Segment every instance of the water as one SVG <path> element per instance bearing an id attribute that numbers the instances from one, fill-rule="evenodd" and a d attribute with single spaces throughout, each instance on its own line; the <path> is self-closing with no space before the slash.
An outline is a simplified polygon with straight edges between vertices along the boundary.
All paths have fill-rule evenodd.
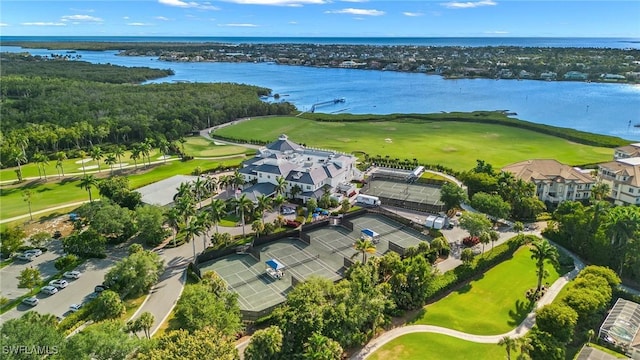
<path id="1" fill-rule="evenodd" d="M 309 110 L 313 104 L 337 98 L 345 98 L 347 102 L 321 107 L 317 111 L 329 113 L 338 112 L 359 114 L 426 113 L 484 110 L 506 110 L 517 113 L 517 118 L 538 123 L 621 137 L 632 140 L 640 140 L 640 129 L 633 126 L 640 123 L 640 85 L 588 83 L 582 82 L 559 82 L 475 79 L 446 80 L 436 75 L 365 70 L 320 68 L 248 63 L 185 63 L 163 62 L 151 57 L 134 57 L 116 56 L 116 51 L 95 52 L 77 51 L 83 60 L 95 63 L 107 63 L 126 66 L 142 66 L 174 69 L 175 75 L 151 81 L 156 83 L 181 81 L 200 82 L 232 82 L 256 85 L 269 88 L 304 111 Z M 65 52 L 40 49 L 27 49 L 34 55 L 60 54 Z M 0 51 L 26 51 L 20 48 L 3 46 Z"/>

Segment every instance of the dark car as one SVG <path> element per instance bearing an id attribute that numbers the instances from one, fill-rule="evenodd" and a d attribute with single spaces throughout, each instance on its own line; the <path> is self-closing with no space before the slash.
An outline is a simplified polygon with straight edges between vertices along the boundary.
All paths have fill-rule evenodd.
<path id="1" fill-rule="evenodd" d="M 96 293 L 100 293 L 104 291 L 109 289 L 109 286 L 108 286 L 104 284 L 100 284 L 100 285 L 95 286 L 94 290 Z"/>
<path id="2" fill-rule="evenodd" d="M 56 230 L 53 234 L 53 236 L 51 236 L 55 239 L 59 239 L 58 238 L 62 237 L 62 233 L 58 230 Z"/>

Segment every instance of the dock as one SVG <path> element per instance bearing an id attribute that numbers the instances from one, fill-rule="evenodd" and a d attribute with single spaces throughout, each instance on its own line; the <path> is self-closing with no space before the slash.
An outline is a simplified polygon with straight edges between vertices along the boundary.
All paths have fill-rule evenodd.
<path id="1" fill-rule="evenodd" d="M 315 112 L 316 108 L 323 106 L 341 103 L 347 102 L 345 98 L 334 98 L 336 99 L 321 102 L 313 104 L 311 107 L 311 108 L 310 112 L 313 113 Z"/>

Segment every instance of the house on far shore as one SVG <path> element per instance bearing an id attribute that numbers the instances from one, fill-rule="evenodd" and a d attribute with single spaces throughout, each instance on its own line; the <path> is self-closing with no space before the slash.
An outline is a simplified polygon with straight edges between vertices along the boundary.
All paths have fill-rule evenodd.
<path id="1" fill-rule="evenodd" d="M 547 204 L 556 205 L 564 201 L 569 200 L 575 201 L 588 200 L 591 194 L 591 188 L 597 182 L 592 177 L 589 172 L 563 164 L 554 159 L 534 159 L 516 163 L 503 167 L 502 171 L 508 172 L 513 174 L 515 178 L 528 182 L 534 183 L 536 187 L 536 195 L 539 199 Z"/>

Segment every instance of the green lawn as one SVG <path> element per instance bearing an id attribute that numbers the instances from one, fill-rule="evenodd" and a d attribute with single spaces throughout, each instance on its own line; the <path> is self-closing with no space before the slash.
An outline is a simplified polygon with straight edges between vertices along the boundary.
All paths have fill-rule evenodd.
<path id="1" fill-rule="evenodd" d="M 466 341 L 444 335 L 429 333 L 413 333 L 404 335 L 389 342 L 375 352 L 366 359 L 373 360 L 459 360 L 477 359 L 488 360 L 502 360 L 506 358 L 506 352 L 503 347 L 493 344 L 480 344 Z M 515 359 L 517 355 L 512 352 L 511 358 Z"/>
<path id="2" fill-rule="evenodd" d="M 43 183 L 32 181 L 19 187 L 8 187 L 0 188 L 0 218 L 4 219 L 29 213 L 27 204 L 23 199 L 23 190 L 30 189 L 32 193 L 32 211 L 42 210 L 50 207 L 88 200 L 88 192 L 78 187 L 80 177 L 75 177 L 56 182 Z M 196 167 L 200 167 L 204 170 L 212 168 L 218 164 L 225 166 L 238 165 L 243 158 L 239 157 L 222 161 L 202 160 L 194 160 L 186 162 L 177 161 L 169 162 L 155 166 L 149 171 L 139 174 L 128 176 L 130 188 L 136 188 L 179 174 L 191 174 Z M 94 188 L 92 192 L 94 198 L 99 198 L 98 190 Z M 103 176 L 109 173 L 103 171 Z"/>
<path id="3" fill-rule="evenodd" d="M 274 141 L 281 134 L 287 134 L 292 141 L 312 146 L 333 149 L 346 152 L 362 151 L 372 156 L 385 155 L 402 160 L 417 158 L 421 163 L 438 164 L 458 170 L 468 170 L 476 165 L 476 159 L 485 160 L 497 168 L 519 161 L 538 158 L 554 158 L 561 162 L 572 165 L 595 163 L 611 160 L 612 149 L 577 144 L 555 137 L 527 130 L 504 126 L 462 122 L 423 122 L 411 121 L 355 122 L 320 122 L 292 117 L 273 117 L 243 122 L 217 130 L 215 134 L 236 138 Z"/>
<path id="4" fill-rule="evenodd" d="M 525 296 L 526 290 L 534 287 L 537 281 L 534 262 L 530 257 L 531 253 L 528 247 L 522 247 L 514 254 L 513 258 L 496 266 L 484 274 L 480 279 L 473 281 L 433 304 L 426 306 L 423 313 L 413 322 L 417 324 L 425 324 L 436 325 L 478 335 L 493 335 L 507 332 L 520 324 L 530 310 L 531 306 Z M 553 266 L 548 265 L 544 268 L 550 273 L 545 282 L 552 283 L 560 276 Z"/>
<path id="5" fill-rule="evenodd" d="M 246 152 L 247 148 L 239 146 L 220 145 L 216 145 L 211 141 L 200 136 L 193 136 L 185 139 L 184 148 L 185 154 L 198 157 L 212 157 L 242 154 Z M 255 153 L 254 149 L 249 151 Z"/>

